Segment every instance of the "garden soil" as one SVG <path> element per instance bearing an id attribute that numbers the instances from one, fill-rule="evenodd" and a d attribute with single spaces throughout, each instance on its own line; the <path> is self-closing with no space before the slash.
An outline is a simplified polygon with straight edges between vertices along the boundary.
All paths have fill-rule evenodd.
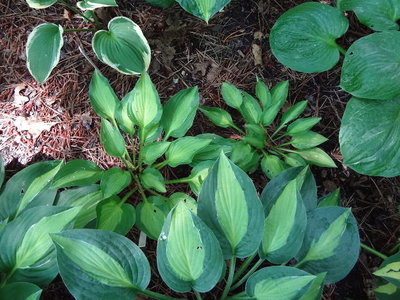
<path id="1" fill-rule="evenodd" d="M 330 139 L 321 147 L 334 158 L 338 167 L 334 169 L 312 167 L 317 180 L 319 196 L 323 196 L 337 188 L 341 189 L 342 205 L 351 207 L 359 223 L 362 242 L 388 255 L 392 246 L 399 242 L 400 232 L 399 206 L 400 202 L 400 178 L 387 179 L 360 175 L 343 165 L 338 142 L 340 121 L 349 96 L 339 88 L 340 67 L 318 74 L 305 74 L 292 71 L 277 62 L 271 53 L 268 42 L 269 32 L 276 19 L 287 10 L 306 1 L 292 0 L 235 0 L 207 24 L 184 12 L 178 5 L 164 10 L 153 7 L 141 0 L 119 1 L 119 8 L 100 9 L 98 15 L 105 24 L 114 16 L 127 16 L 140 25 L 152 48 L 152 62 L 149 72 L 160 93 L 163 102 L 181 89 L 197 85 L 201 94 L 201 104 L 226 108 L 235 116 L 235 112 L 225 107 L 220 95 L 220 85 L 226 80 L 253 94 L 257 75 L 271 86 L 283 80 L 289 80 L 291 85 L 289 100 L 291 104 L 305 99 L 309 101 L 309 107 L 304 115 L 321 117 L 323 121 L 314 129 Z M 95 58 L 90 45 L 92 32 L 66 33 L 60 62 L 46 83 L 40 85 L 27 73 L 25 47 L 27 36 L 36 25 L 45 22 L 61 24 L 65 28 L 88 28 L 81 18 L 57 5 L 44 10 L 33 10 L 22 0 L 0 0 L 0 153 L 7 163 L 7 177 L 28 164 L 47 159 L 71 159 L 82 158 L 92 160 L 104 168 L 120 165 L 119 161 L 105 155 L 99 143 L 99 119 L 92 110 L 88 98 L 88 86 L 93 69 L 80 52 L 79 47 L 86 53 L 110 80 L 120 98 L 132 88 L 137 78 L 120 74 L 103 65 Z M 346 279 L 325 288 L 323 299 L 373 299 L 374 272 L 381 262 L 379 258 L 362 251 L 356 266 Z M 152 290 L 180 297 L 169 290 L 157 275 L 155 259 L 155 242 L 148 241 L 145 251 L 152 265 Z M 189 134 L 195 135 L 205 132 L 214 132 L 226 137 L 238 138 L 229 130 L 214 128 L 204 116 L 199 113 Z M 58 277 L 43 293 L 43 300 L 62 299 L 73 299 Z M 354 16 L 350 15 L 351 23 L 349 33 L 338 42 L 346 48 L 356 39 L 369 33 L 368 29 L 355 22 Z M 252 177 L 260 192 L 268 180 L 262 173 L 254 173 Z M 165 175 L 170 179 L 187 174 L 188 170 L 169 169 Z M 204 299 L 216 299 L 221 291 L 217 288 Z M 127 236 L 134 241 L 138 242 L 138 233 L 135 229 Z M 187 186 L 174 186 L 175 191 L 189 191 Z M 139 200 L 132 197 L 131 201 L 134 205 Z"/>

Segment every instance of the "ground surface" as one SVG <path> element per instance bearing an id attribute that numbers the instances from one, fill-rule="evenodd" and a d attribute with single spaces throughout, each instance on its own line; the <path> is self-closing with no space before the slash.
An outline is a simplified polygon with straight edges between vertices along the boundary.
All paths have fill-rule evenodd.
<path id="1" fill-rule="evenodd" d="M 302 74 L 289 70 L 278 63 L 271 54 L 268 44 L 268 34 L 275 20 L 286 10 L 305 1 L 296 0 L 235 0 L 221 13 L 211 20 L 209 25 L 187 14 L 177 6 L 164 10 L 152 7 L 141 0 L 121 1 L 118 9 L 108 9 L 100 13 L 104 21 L 120 14 L 129 17 L 141 26 L 153 49 L 153 59 L 150 70 L 151 77 L 157 86 L 162 100 L 167 99 L 182 88 L 198 85 L 202 96 L 202 104 L 223 107 L 219 91 L 221 82 L 228 81 L 249 92 L 253 92 L 256 75 L 273 85 L 282 80 L 289 80 L 291 85 L 290 98 L 291 103 L 305 99 L 309 100 L 310 108 L 305 115 L 322 117 L 322 121 L 316 130 L 330 139 L 322 147 L 336 159 L 337 169 L 313 168 L 321 196 L 339 187 L 342 191 L 343 205 L 351 207 L 360 225 L 361 241 L 387 254 L 400 235 L 398 208 L 400 201 L 400 179 L 375 178 L 359 175 L 342 165 L 338 141 L 340 120 L 349 96 L 338 87 L 340 68 L 319 74 Z M 85 26 L 79 17 L 65 11 L 58 5 L 39 11 L 31 10 L 23 0 L 0 0 L 0 152 L 7 162 L 10 174 L 23 165 L 45 159 L 68 159 L 81 158 L 90 159 L 105 168 L 119 163 L 104 154 L 98 141 L 99 121 L 92 110 L 87 98 L 88 86 L 92 70 L 78 50 L 78 46 L 82 47 L 110 80 L 118 95 L 123 95 L 133 87 L 136 78 L 119 74 L 98 62 L 93 56 L 90 44 L 92 33 L 71 33 L 66 36 L 61 61 L 45 85 L 35 82 L 26 69 L 24 47 L 28 33 L 39 23 L 50 22 L 61 24 L 66 28 Z M 372 273 L 381 261 L 368 253 L 362 252 L 357 265 L 346 279 L 325 289 L 324 299 L 372 299 L 373 277 Z M 72 299 L 61 283 L 57 280 L 45 290 L 43 299 Z M 205 118 L 199 114 L 191 133 L 196 134 L 211 130 L 221 135 L 229 136 L 232 132 L 217 130 L 211 126 Z M 368 30 L 352 21 L 350 32 L 339 42 L 346 48 L 357 38 L 366 34 Z M 153 269 L 153 291 L 171 293 L 156 275 L 154 250 L 147 250 Z M 266 184 L 266 178 L 257 172 L 253 177 L 260 189 Z M 134 231 L 128 236 L 137 242 L 138 234 Z M 261 59 L 263 64 L 255 65 Z M 212 294 L 209 299 L 217 299 Z"/>

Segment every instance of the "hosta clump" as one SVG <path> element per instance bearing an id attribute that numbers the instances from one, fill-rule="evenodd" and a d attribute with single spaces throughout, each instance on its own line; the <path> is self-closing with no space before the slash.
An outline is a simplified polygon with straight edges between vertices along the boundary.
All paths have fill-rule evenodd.
<path id="1" fill-rule="evenodd" d="M 257 99 L 245 92 L 238 89 L 233 85 L 228 83 L 223 84 L 221 90 L 224 101 L 229 106 L 239 111 L 245 121 L 244 130 L 235 124 L 230 114 L 224 109 L 213 107 L 201 107 L 200 109 L 215 125 L 225 128 L 229 127 L 235 129 L 241 137 L 238 141 L 232 140 L 232 152 L 229 158 L 245 171 L 254 172 L 260 164 L 262 169 L 270 179 L 289 167 L 311 164 L 328 167 L 335 167 L 335 163 L 323 150 L 317 147 L 328 139 L 310 129 L 320 121 L 318 117 L 298 118 L 305 111 L 308 101 L 301 101 L 286 109 L 278 120 L 279 113 L 286 104 L 289 88 L 288 81 L 280 82 L 270 90 L 263 81 L 257 79 L 256 92 Z"/>
<path id="2" fill-rule="evenodd" d="M 400 2 L 389 0 L 339 0 L 336 8 L 317 2 L 307 2 L 290 9 L 279 18 L 271 30 L 270 39 L 270 44 L 272 52 L 281 63 L 297 71 L 309 73 L 327 71 L 336 65 L 340 59 L 340 53 L 344 55 L 344 59 L 341 74 L 340 87 L 354 96 L 350 101 L 346 109 L 340 133 L 339 141 L 344 163 L 359 173 L 370 175 L 392 177 L 400 174 L 400 156 L 395 154 L 400 144 L 400 140 L 394 133 L 400 125 L 398 115 L 400 104 L 399 100 L 400 90 L 398 83 L 400 79 L 399 65 L 400 35 L 398 21 L 400 17 Z M 373 33 L 357 40 L 346 51 L 335 41 L 348 31 L 349 22 L 342 11 L 354 11 L 360 22 L 373 30 L 382 32 Z"/>

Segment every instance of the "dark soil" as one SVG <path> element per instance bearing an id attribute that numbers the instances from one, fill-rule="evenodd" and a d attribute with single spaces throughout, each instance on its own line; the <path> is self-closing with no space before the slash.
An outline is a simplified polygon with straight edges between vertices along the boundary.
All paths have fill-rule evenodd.
<path id="1" fill-rule="evenodd" d="M 313 168 L 321 197 L 339 187 L 342 193 L 342 205 L 351 207 L 359 223 L 362 242 L 386 254 L 399 241 L 400 178 L 377 178 L 360 175 L 342 165 L 338 139 L 340 120 L 349 97 L 339 86 L 340 67 L 318 74 L 305 74 L 292 71 L 277 62 L 271 53 L 268 43 L 269 32 L 276 19 L 288 9 L 306 1 L 294 0 L 235 0 L 221 13 L 212 19 L 208 25 L 198 19 L 187 14 L 178 6 L 163 10 L 153 7 L 141 0 L 121 1 L 118 9 L 101 10 L 101 17 L 106 20 L 120 14 L 129 17 L 141 26 L 153 50 L 153 58 L 150 70 L 151 77 L 157 86 L 161 97 L 164 101 L 181 89 L 198 84 L 204 105 L 224 107 L 219 90 L 221 83 L 228 81 L 253 94 L 256 76 L 262 78 L 271 86 L 283 80 L 289 80 L 291 85 L 289 100 L 293 103 L 305 99 L 309 100 L 310 106 L 305 115 L 323 117 L 316 130 L 330 139 L 322 147 L 335 158 L 338 168 L 334 169 Z M 87 97 L 87 91 L 92 69 L 79 52 L 78 46 L 82 46 L 109 79 L 120 97 L 133 87 L 136 78 L 119 74 L 98 62 L 91 51 L 91 33 L 73 33 L 66 36 L 62 58 L 49 80 L 44 84 L 37 84 L 26 70 L 24 50 L 27 34 L 38 24 L 46 21 L 61 24 L 66 28 L 82 26 L 82 22 L 78 17 L 66 12 L 58 5 L 39 11 L 29 9 L 24 1 L 1 0 L 0 8 L 0 153 L 9 164 L 10 171 L 20 168 L 17 161 L 24 164 L 46 159 L 68 159 L 80 158 L 91 159 L 104 168 L 120 164 L 105 155 L 98 141 L 99 121 L 92 110 Z M 324 299 L 373 299 L 373 272 L 382 261 L 378 258 L 362 250 L 359 261 L 347 278 L 325 288 Z M 155 243 L 151 242 L 145 251 L 152 264 L 152 290 L 173 295 L 157 275 L 155 263 Z M 19 115 L 52 125 L 43 131 L 33 132 L 18 129 L 14 122 Z M 43 299 L 72 299 L 58 277 L 43 293 Z M 213 132 L 229 137 L 233 132 L 216 129 L 199 113 L 190 134 Z M 359 25 L 351 15 L 351 30 L 339 42 L 346 48 L 356 39 L 368 33 L 368 29 Z M 268 181 L 260 172 L 252 175 L 260 191 Z M 255 65 L 254 48 L 261 49 L 263 65 Z M 134 229 L 128 236 L 137 243 L 138 233 Z M 219 292 L 217 287 L 206 299 L 216 299 Z M 27 97 L 25 103 L 16 103 L 18 96 Z M 176 177 L 175 170 L 170 170 L 169 177 Z"/>

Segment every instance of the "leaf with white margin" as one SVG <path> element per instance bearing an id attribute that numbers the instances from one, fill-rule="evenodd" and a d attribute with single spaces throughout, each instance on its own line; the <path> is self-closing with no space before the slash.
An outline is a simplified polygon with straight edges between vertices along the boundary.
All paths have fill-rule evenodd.
<path id="1" fill-rule="evenodd" d="M 230 0 L 176 0 L 182 7 L 186 11 L 202 19 L 208 23 L 209 19 L 224 8 L 228 4 L 232 1 Z"/>
<path id="2" fill-rule="evenodd" d="M 141 74 L 147 71 L 150 64 L 151 56 L 151 51 L 149 45 L 140 28 L 136 23 L 125 17 L 115 17 L 109 22 L 108 27 L 109 31 L 103 30 L 97 31 L 93 38 L 92 44 L 94 52 L 100 60 L 123 74 L 134 75 Z"/>
<path id="3" fill-rule="evenodd" d="M 113 7 L 118 6 L 115 0 L 83 0 L 85 1 L 80 1 L 76 4 L 79 9 L 84 10 L 93 10 L 97 8 L 106 7 Z"/>
<path id="4" fill-rule="evenodd" d="M 30 7 L 36 9 L 43 9 L 49 7 L 59 1 L 57 0 L 26 0 L 26 1 L 29 6 Z"/>
<path id="5" fill-rule="evenodd" d="M 54 67 L 58 64 L 60 57 L 60 51 L 63 45 L 63 28 L 59 25 L 48 23 L 44 23 L 34 28 L 34 30 L 29 34 L 26 46 L 27 66 L 30 73 L 37 81 L 42 82 L 46 81 Z"/>

